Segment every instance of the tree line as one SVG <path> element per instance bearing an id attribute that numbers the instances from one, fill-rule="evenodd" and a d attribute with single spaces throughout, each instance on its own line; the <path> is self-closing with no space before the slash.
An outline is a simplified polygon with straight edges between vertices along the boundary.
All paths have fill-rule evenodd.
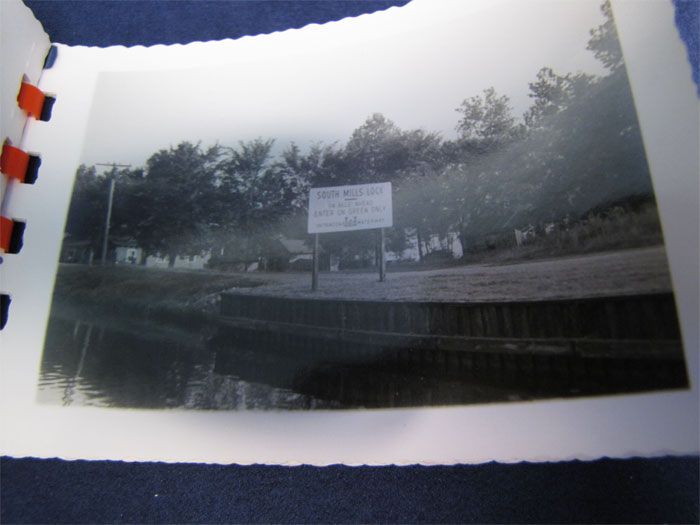
<path id="1" fill-rule="evenodd" d="M 281 234 L 299 239 L 306 235 L 307 190 L 312 187 L 392 181 L 395 226 L 389 233 L 389 248 L 398 254 L 416 241 L 420 258 L 429 247 L 428 239 L 457 237 L 465 254 L 487 237 L 530 226 L 579 220 L 592 210 L 627 200 L 654 198 L 636 114 L 610 7 L 607 0 L 601 7 L 605 23 L 591 30 L 587 47 L 604 66 L 606 73 L 598 77 L 577 72 L 561 74 L 543 66 L 528 87 L 532 104 L 520 119 L 514 115 L 508 97 L 489 87 L 479 94 L 466 99 L 456 108 L 458 137 L 452 140 L 422 129 L 403 130 L 379 112 L 369 116 L 343 144 L 314 144 L 304 151 L 293 142 L 276 155 L 272 137 L 243 141 L 232 147 L 185 142 L 153 154 L 144 166 L 97 173 L 94 167 L 79 167 L 65 230 L 73 239 L 90 240 L 96 248 L 101 242 L 108 183 L 113 178 L 116 184 L 110 236 L 133 238 L 146 254 L 168 256 L 172 264 L 177 255 L 193 255 L 208 251 L 254 261 L 271 237 Z M 324 236 L 324 248 L 350 257 L 372 252 L 372 237 L 355 232 Z"/>

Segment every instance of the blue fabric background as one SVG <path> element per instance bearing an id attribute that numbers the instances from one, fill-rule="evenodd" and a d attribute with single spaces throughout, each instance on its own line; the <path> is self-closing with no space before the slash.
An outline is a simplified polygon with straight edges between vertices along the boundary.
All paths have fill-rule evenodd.
<path id="1" fill-rule="evenodd" d="M 1 523 L 201 522 L 473 522 L 477 523 L 542 522 L 697 523 L 699 519 L 698 479 L 700 471 L 697 457 L 508 465 L 494 463 L 475 466 L 431 467 L 290 467 L 141 464 L 1 458 L 0 467 L 0 519 Z M 336 1 L 214 2 L 209 1 L 49 2 L 32 0 L 27 2 L 55 42 L 97 46 L 192 42 L 259 34 L 333 20 L 403 4 L 405 0 L 369 1 L 340 0 Z M 688 48 L 694 79 L 698 83 L 698 14 L 700 2 L 693 0 L 675 0 L 677 24 Z"/>
<path id="2" fill-rule="evenodd" d="M 688 58 L 692 68 L 692 74 L 700 96 L 700 1 L 696 0 L 673 0 L 676 13 L 676 23 L 681 37 L 685 43 L 688 53 Z"/>
<path id="3" fill-rule="evenodd" d="M 609 460 L 547 464 L 500 465 L 494 463 L 476 466 L 432 467 L 293 467 L 132 464 L 112 462 L 73 462 L 5 459 L 2 464 L 2 523 L 53 523 L 115 523 L 251 522 L 266 523 L 336 522 L 525 523 L 698 523 L 698 458 L 668 458 L 652 460 Z"/>

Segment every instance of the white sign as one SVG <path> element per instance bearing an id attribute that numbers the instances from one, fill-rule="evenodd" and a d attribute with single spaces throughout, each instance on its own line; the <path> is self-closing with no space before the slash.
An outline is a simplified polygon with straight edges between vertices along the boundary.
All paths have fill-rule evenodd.
<path id="1" fill-rule="evenodd" d="M 309 200 L 308 233 L 322 233 L 348 231 L 391 227 L 393 223 L 392 204 L 392 192 L 391 183 L 382 183 L 316 188 L 310 189 Z"/>

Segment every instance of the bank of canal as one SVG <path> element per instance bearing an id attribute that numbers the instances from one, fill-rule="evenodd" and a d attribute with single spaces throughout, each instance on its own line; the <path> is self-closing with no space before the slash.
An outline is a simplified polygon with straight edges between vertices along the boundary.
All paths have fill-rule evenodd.
<path id="1" fill-rule="evenodd" d="M 159 270 L 145 268 L 62 265 L 58 275 L 41 372 L 40 396 L 44 401 L 108 406 L 243 409 L 282 409 L 388 407 L 463 404 L 605 394 L 687 387 L 687 380 L 673 298 L 664 279 L 665 266 L 658 261 L 643 279 L 637 274 L 641 290 L 650 293 L 547 300 L 463 301 L 357 300 L 319 296 L 286 297 L 270 295 L 281 280 L 307 279 L 307 275 L 247 274 Z M 598 265 L 620 266 L 629 253 L 620 260 L 609 253 L 598 256 Z M 346 274 L 329 277 L 349 282 L 366 282 L 367 274 Z M 538 269 L 571 262 L 552 261 Z"/>

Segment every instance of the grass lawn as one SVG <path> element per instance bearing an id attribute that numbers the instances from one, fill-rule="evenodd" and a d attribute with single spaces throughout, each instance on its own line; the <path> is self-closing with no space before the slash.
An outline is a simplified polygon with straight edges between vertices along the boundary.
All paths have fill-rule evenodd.
<path id="1" fill-rule="evenodd" d="M 376 272 L 323 272 L 320 276 L 319 291 L 311 292 L 311 278 L 309 272 L 265 273 L 247 274 L 200 270 L 157 269 L 134 266 L 91 266 L 68 264 L 60 265 L 54 291 L 54 308 L 63 308 L 65 312 L 75 309 L 84 314 L 96 313 L 144 317 L 172 314 L 170 322 L 182 316 L 205 316 L 219 313 L 220 292 L 233 291 L 243 294 L 307 298 L 325 298 L 358 300 L 476 302 L 491 301 L 515 301 L 654 293 L 671 291 L 671 284 L 664 246 L 655 247 L 505 264 L 467 265 L 432 270 L 389 272 L 385 283 L 379 283 Z"/>
<path id="2" fill-rule="evenodd" d="M 236 288 L 247 288 L 259 286 L 266 282 L 263 278 L 244 275 L 217 272 L 159 269 L 134 266 L 90 266 L 74 264 L 60 264 L 54 289 L 54 302 L 78 305 L 113 306 L 119 304 L 125 307 L 216 313 L 220 291 Z"/>

